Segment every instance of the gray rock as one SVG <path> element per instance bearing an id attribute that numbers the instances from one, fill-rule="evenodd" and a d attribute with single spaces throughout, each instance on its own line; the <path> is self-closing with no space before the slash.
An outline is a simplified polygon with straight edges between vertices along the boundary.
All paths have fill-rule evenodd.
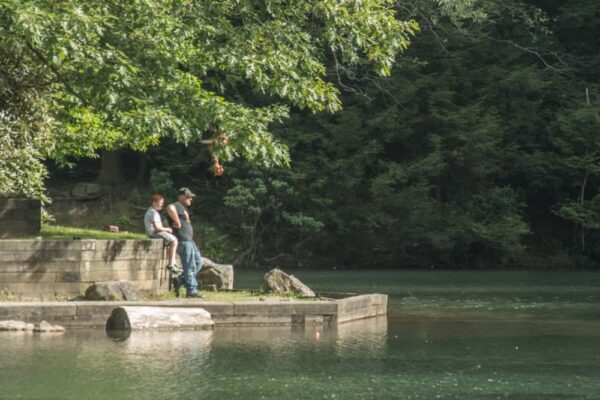
<path id="1" fill-rule="evenodd" d="M 34 325 L 30 323 L 23 322 L 23 321 L 10 320 L 6 320 L 4 321 L 0 321 L 0 331 L 33 331 L 34 329 Z"/>
<path id="2" fill-rule="evenodd" d="M 126 280 L 121 280 L 119 281 L 111 281 L 96 283 L 87 288 L 85 294 L 85 300 L 123 300 L 138 301 L 143 299 L 141 294 L 133 282 Z"/>
<path id="3" fill-rule="evenodd" d="M 203 266 L 196 276 L 199 283 L 204 287 L 211 284 L 216 285 L 217 289 L 233 289 L 234 275 L 234 270 L 232 265 L 218 264 L 207 258 L 203 257 Z"/>
<path id="4" fill-rule="evenodd" d="M 214 324 L 210 312 L 198 307 L 164 307 L 122 306 L 114 309 L 107 321 L 106 328 L 107 331 L 151 330 L 170 329 L 213 329 Z"/>
<path id="5" fill-rule="evenodd" d="M 77 200 L 92 200 L 97 199 L 101 197 L 103 193 L 102 186 L 96 183 L 88 183 L 82 182 L 75 185 L 71 191 L 71 196 Z"/>
<path id="6" fill-rule="evenodd" d="M 306 297 L 315 297 L 315 293 L 310 288 L 295 277 L 275 268 L 268 272 L 264 276 L 262 289 L 267 292 L 288 293 L 294 293 Z"/>
<path id="7" fill-rule="evenodd" d="M 65 331 L 65 328 L 61 326 L 57 325 L 53 325 L 49 323 L 46 321 L 42 321 L 41 323 L 36 325 L 33 330 L 35 332 L 45 333 L 52 332 L 60 333 Z"/>

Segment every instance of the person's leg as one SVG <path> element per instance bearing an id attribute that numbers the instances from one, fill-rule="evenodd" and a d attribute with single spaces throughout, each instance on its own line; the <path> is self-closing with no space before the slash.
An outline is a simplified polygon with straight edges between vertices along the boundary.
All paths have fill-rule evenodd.
<path id="1" fill-rule="evenodd" d="M 200 250 L 199 249 L 195 243 L 194 244 L 194 250 L 195 266 L 196 270 L 195 271 L 196 274 L 200 271 L 203 265 L 203 263 Z"/>
<path id="2" fill-rule="evenodd" d="M 176 238 L 175 240 L 171 242 L 168 244 L 167 253 L 168 258 L 170 266 L 171 265 L 177 265 L 176 260 L 176 255 L 178 244 L 178 242 Z"/>
<path id="3" fill-rule="evenodd" d="M 183 280 L 186 290 L 186 295 L 196 294 L 197 288 L 197 284 L 195 276 L 196 267 L 195 244 L 191 242 L 186 241 L 179 244 L 180 251 L 178 252 L 182 260 L 183 268 L 183 272 L 182 276 Z"/>
<path id="4" fill-rule="evenodd" d="M 188 288 L 188 272 L 192 269 L 194 269 L 194 260 L 193 243 L 185 241 L 180 243 L 179 243 L 177 252 L 181 260 L 183 269 L 183 274 L 179 278 L 181 284 L 185 285 L 187 292 Z"/>
<path id="5" fill-rule="evenodd" d="M 149 237 L 158 238 L 162 238 L 167 249 L 167 258 L 168 262 L 167 267 L 172 273 L 176 273 L 178 271 L 174 271 L 170 268 L 174 265 L 176 265 L 176 253 L 178 241 L 175 236 L 167 232 L 160 232 L 154 233 Z"/>
<path id="6" fill-rule="evenodd" d="M 192 249 L 193 253 L 194 265 L 193 263 L 194 269 L 192 273 L 191 271 L 189 278 L 192 283 L 192 286 L 197 289 L 198 285 L 196 277 L 197 273 L 198 273 L 202 266 L 202 261 L 200 252 L 196 244 L 192 242 Z M 196 292 L 196 290 L 193 291 Z"/>

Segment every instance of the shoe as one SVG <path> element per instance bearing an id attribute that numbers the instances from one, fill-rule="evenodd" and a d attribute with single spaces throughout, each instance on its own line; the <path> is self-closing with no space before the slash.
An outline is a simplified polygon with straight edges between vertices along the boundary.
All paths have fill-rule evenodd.
<path id="1" fill-rule="evenodd" d="M 172 283 L 174 290 L 175 297 L 179 297 L 180 296 L 179 291 L 181 286 L 181 282 L 179 278 L 177 277 L 173 278 L 172 279 Z"/>
<path id="2" fill-rule="evenodd" d="M 203 294 L 195 292 L 196 293 L 190 293 L 186 294 L 186 298 L 194 298 L 203 299 L 206 297 Z"/>
<path id="3" fill-rule="evenodd" d="M 175 264 L 172 264 L 167 266 L 168 271 L 172 273 L 173 275 L 177 276 L 181 275 L 183 271 L 182 270 L 180 267 Z"/>

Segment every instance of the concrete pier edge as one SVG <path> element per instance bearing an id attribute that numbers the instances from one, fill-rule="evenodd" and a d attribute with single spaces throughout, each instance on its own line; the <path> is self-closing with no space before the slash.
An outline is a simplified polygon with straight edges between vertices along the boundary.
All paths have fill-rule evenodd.
<path id="1" fill-rule="evenodd" d="M 0 302 L 0 320 L 17 320 L 36 324 L 43 320 L 69 328 L 105 328 L 106 322 L 114 308 L 121 306 L 181 307 L 203 308 L 211 314 L 216 326 L 248 326 L 303 325 L 335 326 L 347 322 L 386 315 L 388 296 L 383 294 L 365 294 L 328 300 L 250 301 L 218 302 L 180 299 L 169 301 L 100 301 L 28 302 Z"/>

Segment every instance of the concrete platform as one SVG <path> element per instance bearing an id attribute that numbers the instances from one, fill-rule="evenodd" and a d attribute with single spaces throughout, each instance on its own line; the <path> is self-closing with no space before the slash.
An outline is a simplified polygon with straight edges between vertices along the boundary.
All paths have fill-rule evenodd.
<path id="1" fill-rule="evenodd" d="M 182 299 L 170 301 L 83 301 L 61 302 L 0 302 L 0 320 L 18 320 L 37 324 L 43 320 L 70 328 L 104 328 L 107 320 L 113 310 L 120 306 L 185 307 L 201 307 L 211 314 L 216 326 L 279 326 L 292 325 L 333 327 L 346 322 L 381 316 L 386 316 L 388 295 L 378 294 L 366 294 L 329 300 L 281 300 L 221 302 L 200 301 L 193 299 Z"/>

